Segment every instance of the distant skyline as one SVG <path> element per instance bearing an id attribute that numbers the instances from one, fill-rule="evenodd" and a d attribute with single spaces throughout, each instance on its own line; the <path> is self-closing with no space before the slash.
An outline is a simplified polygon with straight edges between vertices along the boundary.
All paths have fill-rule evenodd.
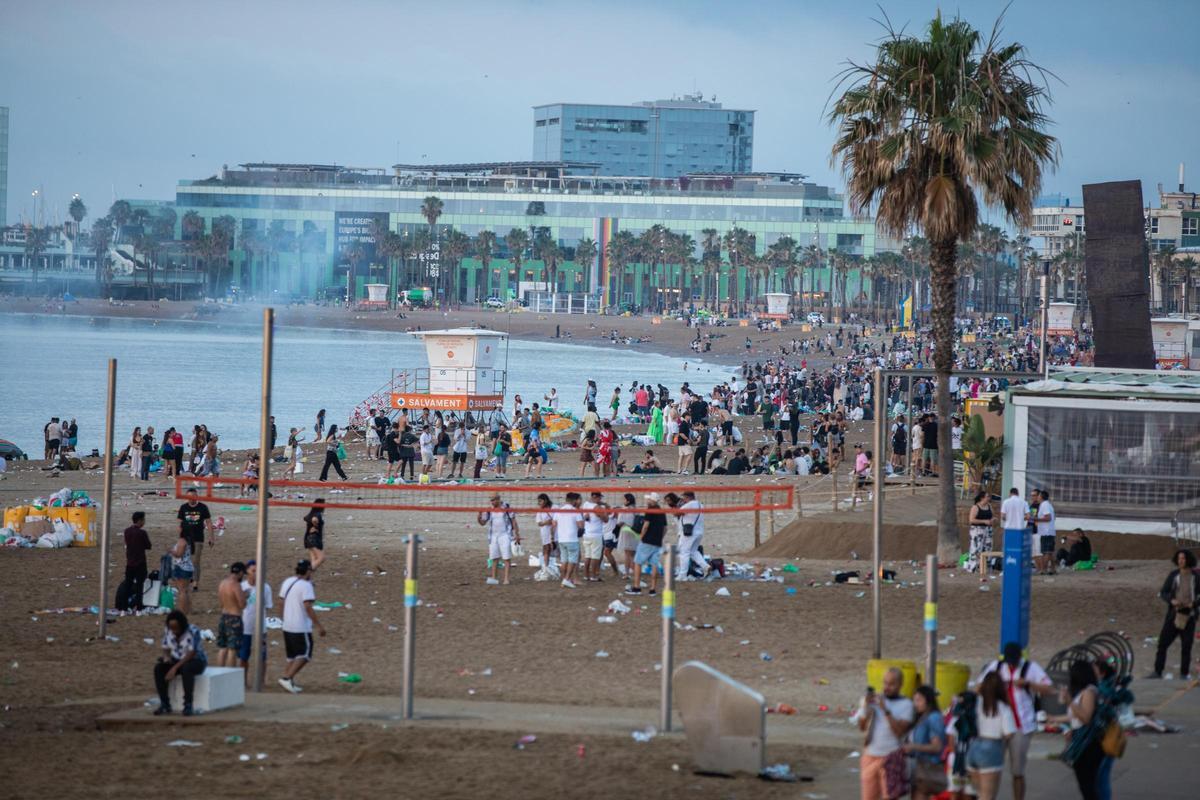
<path id="1" fill-rule="evenodd" d="M 624 104 L 698 91 L 729 106 L 756 109 L 754 169 L 799 172 L 840 190 L 844 181 L 828 160 L 834 134 L 821 114 L 846 59 L 869 60 L 879 36 L 880 5 L 896 25 L 920 31 L 940 6 L 928 0 L 831 0 L 729 3 L 677 0 L 649 3 L 462 2 L 448 6 L 366 0 L 237 3 L 227 0 L 188 5 L 121 0 L 101 4 L 58 0 L 9 0 L 0 29 L 0 106 L 10 107 L 8 223 L 31 217 L 36 189 L 47 221 L 61 221 L 73 194 L 83 196 L 91 219 L 104 213 L 114 197 L 173 200 L 178 179 L 211 177 L 224 165 L 258 161 L 326 163 L 385 168 L 397 163 L 528 160 L 532 144 L 532 106 L 558 101 Z M 1174 188 L 1179 161 L 1188 163 L 1188 189 L 1200 186 L 1200 66 L 1195 57 L 1198 26 L 1191 0 L 1014 2 L 1006 15 L 1002 39 L 1027 45 L 1031 59 L 1054 73 L 1051 133 L 1061 139 L 1062 163 L 1045 181 L 1043 191 L 1079 198 L 1082 183 L 1134 178 L 1142 180 L 1145 202 L 1153 202 L 1156 183 Z M 1004 2 L 964 0 L 955 9 L 978 28 L 989 30 Z M 1004 217 L 993 210 L 986 219 L 999 225 Z"/>

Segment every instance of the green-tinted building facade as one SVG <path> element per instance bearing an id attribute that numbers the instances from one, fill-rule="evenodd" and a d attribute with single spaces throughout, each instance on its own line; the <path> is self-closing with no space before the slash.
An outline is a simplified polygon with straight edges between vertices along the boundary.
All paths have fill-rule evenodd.
<path id="1" fill-rule="evenodd" d="M 720 236 L 736 226 L 752 234 L 758 257 L 782 236 L 789 236 L 800 246 L 868 257 L 876 252 L 873 220 L 846 218 L 841 197 L 829 189 L 788 174 L 699 175 L 670 179 L 611 178 L 595 174 L 594 165 L 553 162 L 394 167 L 391 173 L 315 165 L 250 164 L 207 179 L 180 181 L 175 203 L 180 222 L 192 210 L 202 218 L 206 232 L 220 216 L 233 218 L 230 282 L 249 294 L 271 291 L 306 297 L 346 285 L 350 273 L 358 298 L 367 282 L 388 283 L 399 289 L 437 283 L 435 274 L 453 260 L 442 250 L 453 230 L 473 240 L 485 229 L 496 233 L 496 248 L 487 269 L 474 254 L 461 257 L 460 276 L 449 288 L 459 302 L 471 302 L 545 279 L 542 262 L 529 249 L 523 253 L 519 272 L 513 270 L 504 237 L 514 228 L 526 231 L 530 240 L 548 236 L 562 251 L 556 290 L 603 296 L 605 304 L 645 305 L 655 287 L 686 285 L 694 301 L 704 288 L 728 296 L 731 271 L 727 265 L 702 288 L 676 264 L 611 264 L 607 246 L 622 230 L 638 236 L 656 224 L 691 237 L 699 260 L 708 229 Z M 412 243 L 432 231 L 421 205 L 430 195 L 441 200 L 441 210 L 432 229 L 433 243 L 401 260 L 378 254 L 375 238 L 385 228 Z M 741 296 L 767 285 L 785 291 L 783 269 L 769 276 L 741 267 L 737 272 Z M 598 255 L 588 263 L 578 263 L 573 250 L 584 238 L 597 242 Z M 807 271 L 808 287 L 829 289 L 828 263 Z"/>

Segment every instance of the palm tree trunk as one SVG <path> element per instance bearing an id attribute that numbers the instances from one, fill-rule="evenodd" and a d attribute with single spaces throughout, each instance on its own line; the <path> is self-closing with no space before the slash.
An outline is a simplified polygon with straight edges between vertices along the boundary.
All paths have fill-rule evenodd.
<path id="1" fill-rule="evenodd" d="M 950 378 L 953 367 L 954 322 L 956 293 L 956 278 L 955 263 L 957 244 L 954 236 L 931 242 L 931 287 L 933 298 L 931 316 L 934 345 L 933 358 L 937 381 L 935 395 L 938 419 L 937 443 L 938 447 L 939 498 L 938 509 L 938 557 L 940 563 L 952 563 L 961 551 L 957 523 L 950 420 L 951 416 Z"/>

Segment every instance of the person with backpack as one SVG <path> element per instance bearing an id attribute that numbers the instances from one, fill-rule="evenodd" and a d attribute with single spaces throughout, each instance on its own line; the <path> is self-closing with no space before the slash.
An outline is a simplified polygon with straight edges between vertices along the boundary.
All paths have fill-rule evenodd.
<path id="1" fill-rule="evenodd" d="M 1007 759 L 1012 778 L 1014 800 L 1023 800 L 1025 793 L 1025 775 L 1031 738 L 1038 728 L 1037 714 L 1040 697 L 1052 695 L 1055 691 L 1053 683 L 1043 668 L 1035 662 L 1024 659 L 1018 642 L 1005 643 L 1002 660 L 990 662 L 980 675 L 980 682 L 988 673 L 996 672 L 1003 686 L 1006 701 L 1014 716 L 1018 729 L 1007 741 Z"/>
<path id="2" fill-rule="evenodd" d="M 1083 800 L 1100 800 L 1099 776 L 1105 755 L 1103 743 L 1108 724 L 1115 721 L 1115 713 L 1111 705 L 1101 702 L 1094 665 L 1089 660 L 1077 660 L 1070 664 L 1068 686 L 1062 689 L 1060 698 L 1067 706 L 1067 715 L 1050 717 L 1049 721 L 1067 723 L 1070 727 L 1067 746 L 1062 753 L 1062 760 L 1072 767 Z"/>

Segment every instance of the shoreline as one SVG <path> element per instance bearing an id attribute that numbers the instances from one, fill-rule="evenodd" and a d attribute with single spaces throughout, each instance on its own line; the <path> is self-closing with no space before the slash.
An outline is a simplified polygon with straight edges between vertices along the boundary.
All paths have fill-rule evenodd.
<path id="1" fill-rule="evenodd" d="M 583 345 L 603 349 L 618 348 L 631 355 L 654 354 L 694 363 L 734 370 L 747 360 L 760 361 L 778 354 L 780 344 L 800 335 L 798 328 L 764 332 L 738 325 L 703 327 L 702 332 L 715 335 L 710 352 L 694 353 L 689 346 L 696 332 L 675 319 L 651 317 L 540 314 L 526 311 L 507 313 L 475 307 L 444 312 L 431 309 L 412 310 L 402 319 L 389 312 L 351 311 L 333 306 L 295 305 L 276 307 L 276 331 L 330 331 L 348 333 L 402 333 L 456 327 L 478 327 L 506 333 L 514 341 L 548 340 L 567 345 Z M 89 298 L 62 305 L 58 310 L 48 310 L 45 301 L 20 298 L 0 298 L 0 317 L 47 319 L 67 317 L 112 320 L 140 320 L 158 322 L 181 322 L 254 332 L 260 329 L 262 305 L 211 306 L 220 310 L 211 316 L 197 317 L 196 308 L 205 304 L 186 302 L 123 301 L 119 306 Z M 600 334 L 615 329 L 621 337 L 650 337 L 648 342 L 612 345 L 609 337 Z M 752 339 L 752 348 L 747 350 L 744 345 L 746 336 Z"/>

